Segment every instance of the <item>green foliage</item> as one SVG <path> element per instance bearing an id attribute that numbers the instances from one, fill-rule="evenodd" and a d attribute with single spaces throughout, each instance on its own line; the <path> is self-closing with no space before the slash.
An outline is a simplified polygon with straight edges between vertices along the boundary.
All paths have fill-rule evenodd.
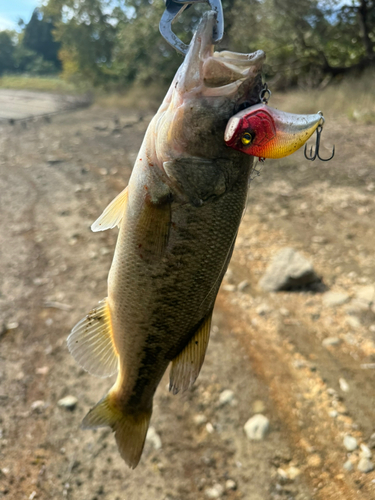
<path id="1" fill-rule="evenodd" d="M 58 58 L 58 52 L 60 48 L 60 43 L 56 42 L 53 37 L 54 24 L 51 18 L 44 16 L 39 9 L 35 9 L 29 22 L 26 26 L 23 35 L 23 46 L 27 49 L 31 50 L 46 62 L 52 63 L 56 68 L 60 69 L 60 62 Z M 37 64 L 42 68 L 43 64 L 39 61 Z"/>
<path id="2" fill-rule="evenodd" d="M 2 31 L 0 34 L 0 75 L 4 73 L 13 69 L 14 65 L 14 56 L 15 44 L 13 40 L 14 36 L 14 33 L 7 31 Z"/>
<path id="3" fill-rule="evenodd" d="M 61 63 L 58 57 L 58 52 L 60 44 L 54 40 L 52 32 L 54 28 L 53 22 L 51 18 L 47 18 L 37 9 L 35 9 L 29 23 L 25 25 L 23 31 L 19 34 L 13 32 L 3 31 L 0 32 L 0 75 L 4 73 L 26 73 L 38 75 L 43 75 L 52 74 L 58 72 L 61 67 Z"/>
<path id="4" fill-rule="evenodd" d="M 10 60 L 14 61 L 15 70 L 38 73 L 54 71 L 61 63 L 63 76 L 70 81 L 86 81 L 105 88 L 119 89 L 140 84 L 164 86 L 171 81 L 182 58 L 159 34 L 158 25 L 165 6 L 164 0 L 49 0 L 41 11 L 36 10 L 16 44 L 5 33 L 3 45 L 0 39 L 0 72 L 9 70 Z M 246 52 L 262 49 L 268 54 L 265 69 L 267 79 L 272 79 L 274 87 L 285 88 L 295 85 L 314 87 L 326 80 L 354 69 L 362 69 L 375 63 L 375 0 L 353 0 L 349 6 L 340 0 L 222 0 L 224 10 L 226 31 L 224 39 L 218 50 L 226 48 Z M 203 3 L 186 10 L 174 24 L 173 29 L 181 39 L 188 43 L 203 11 L 209 7 Z"/>

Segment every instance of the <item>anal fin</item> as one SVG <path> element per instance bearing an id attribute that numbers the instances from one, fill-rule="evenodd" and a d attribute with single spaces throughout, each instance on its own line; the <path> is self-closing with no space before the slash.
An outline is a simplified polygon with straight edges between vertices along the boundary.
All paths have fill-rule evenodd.
<path id="1" fill-rule="evenodd" d="M 189 342 L 185 347 L 172 362 L 170 373 L 170 379 L 169 390 L 176 394 L 181 390 L 184 391 L 191 387 L 197 378 L 201 369 L 204 359 L 209 339 L 212 316 L 212 311 L 211 311 L 200 326 Z"/>
<path id="2" fill-rule="evenodd" d="M 75 325 L 67 340 L 68 348 L 70 352 L 79 365 L 91 374 L 101 377 L 106 377 L 112 375 L 117 372 L 118 366 L 118 355 L 113 340 L 113 336 L 110 312 L 107 299 L 103 299 L 88 315 Z"/>
<path id="3" fill-rule="evenodd" d="M 99 218 L 92 224 L 91 228 L 93 232 L 103 231 L 109 229 L 113 228 L 119 225 L 123 217 L 125 212 L 128 199 L 128 187 L 126 187 L 106 208 Z"/>

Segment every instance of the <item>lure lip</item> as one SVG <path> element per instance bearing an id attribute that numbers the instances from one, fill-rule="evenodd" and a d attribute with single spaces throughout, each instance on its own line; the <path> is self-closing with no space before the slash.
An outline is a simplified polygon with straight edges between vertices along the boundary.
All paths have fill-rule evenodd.
<path id="1" fill-rule="evenodd" d="M 303 146 L 315 131 L 319 125 L 323 126 L 324 120 L 321 112 L 309 115 L 302 115 L 285 112 L 273 108 L 263 103 L 262 103 L 240 111 L 229 120 L 226 128 L 224 136 L 225 143 L 230 147 L 252 156 L 276 159 L 285 157 L 293 153 Z M 247 133 L 251 138 L 248 143 L 243 136 Z"/>

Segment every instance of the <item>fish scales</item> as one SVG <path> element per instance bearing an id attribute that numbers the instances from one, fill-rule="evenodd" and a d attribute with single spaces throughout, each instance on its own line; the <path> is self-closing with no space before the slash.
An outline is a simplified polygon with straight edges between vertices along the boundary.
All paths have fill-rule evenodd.
<path id="1" fill-rule="evenodd" d="M 117 379 L 110 391 L 84 418 L 83 427 L 88 428 L 111 426 L 121 455 L 130 468 L 136 467 L 140 459 L 152 411 L 153 396 L 162 377 L 171 362 L 170 387 L 174 393 L 189 388 L 198 376 L 208 343 L 212 312 L 218 290 L 229 263 L 238 229 L 246 203 L 249 179 L 254 158 L 226 146 L 224 136 L 227 121 L 246 103 L 258 103 L 261 82 L 260 75 L 264 54 L 260 51 L 254 54 L 213 53 L 212 34 L 215 18 L 213 12 L 205 14 L 191 43 L 189 51 L 156 115 L 150 123 L 133 169 L 128 188 L 118 195 L 93 225 L 94 232 L 120 226 L 114 257 L 108 279 L 108 296 L 74 327 L 68 339 L 69 349 L 77 361 L 91 373 L 101 376 L 111 375 L 117 366 Z"/>

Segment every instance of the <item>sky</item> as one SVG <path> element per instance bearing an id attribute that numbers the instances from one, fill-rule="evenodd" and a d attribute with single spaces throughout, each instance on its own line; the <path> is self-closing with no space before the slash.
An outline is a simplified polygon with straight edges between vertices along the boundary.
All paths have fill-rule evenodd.
<path id="1" fill-rule="evenodd" d="M 41 4 L 41 0 L 0 0 L 0 30 L 11 29 L 18 29 L 18 21 L 21 17 L 26 23 L 30 20 L 33 10 Z"/>

